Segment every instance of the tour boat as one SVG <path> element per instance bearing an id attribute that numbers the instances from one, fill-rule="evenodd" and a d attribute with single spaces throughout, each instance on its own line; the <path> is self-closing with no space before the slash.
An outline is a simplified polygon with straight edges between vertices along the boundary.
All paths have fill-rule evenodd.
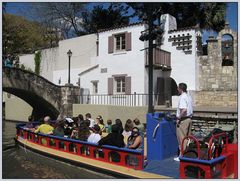
<path id="1" fill-rule="evenodd" d="M 147 145 L 144 145 L 147 150 L 147 155 L 144 155 L 144 150 L 140 151 L 126 148 L 120 148 L 113 146 L 102 145 L 101 147 L 96 144 L 86 142 L 73 139 L 38 133 L 34 133 L 34 132 L 25 127 L 26 123 L 21 123 L 17 124 L 16 142 L 22 146 L 36 152 L 65 162 L 84 167 L 115 176 L 118 178 L 142 178 L 146 179 L 157 178 L 170 178 L 174 179 L 179 178 L 237 178 L 237 144 L 224 144 L 222 154 L 215 158 L 211 158 L 210 160 L 203 160 L 199 157 L 200 153 L 200 145 L 197 143 L 197 150 L 199 154 L 197 158 L 192 158 L 180 157 L 180 162 L 174 161 L 173 157 L 178 146 L 176 139 L 175 124 L 159 113 L 147 114 Z M 193 137 L 188 137 L 188 139 L 192 139 L 198 143 L 198 140 Z M 147 156 L 147 162 L 143 159 Z M 215 137 L 210 140 L 216 139 L 218 137 Z"/>

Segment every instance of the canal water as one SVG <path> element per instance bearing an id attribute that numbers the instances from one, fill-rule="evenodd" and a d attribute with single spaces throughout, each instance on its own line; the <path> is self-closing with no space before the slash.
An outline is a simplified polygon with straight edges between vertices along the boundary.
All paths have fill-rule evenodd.
<path id="1" fill-rule="evenodd" d="M 5 179 L 112 179 L 116 178 L 105 174 L 99 173 L 79 167 L 53 159 L 41 155 L 28 150 L 21 147 L 15 146 L 15 142 L 13 138 L 14 138 L 16 131 L 15 127 L 16 123 L 15 122 L 7 121 L 3 120 L 2 126 L 3 130 L 2 139 L 2 178 Z"/>

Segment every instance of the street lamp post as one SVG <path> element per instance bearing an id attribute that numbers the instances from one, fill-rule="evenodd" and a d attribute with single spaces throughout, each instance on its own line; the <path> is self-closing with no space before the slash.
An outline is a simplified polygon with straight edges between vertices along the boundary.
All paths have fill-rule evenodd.
<path id="1" fill-rule="evenodd" d="M 67 53 L 69 60 L 68 73 L 68 83 L 70 86 L 70 62 L 72 54 L 71 50 L 70 49 Z"/>
<path id="2" fill-rule="evenodd" d="M 160 9 L 156 10 L 154 10 L 154 8 L 152 4 L 148 4 L 147 7 L 146 15 L 144 18 L 148 25 L 148 30 L 143 31 L 140 37 L 138 38 L 142 41 L 148 41 L 148 50 L 148 85 L 149 83 L 148 90 L 149 96 L 148 109 L 148 113 L 152 113 L 154 112 L 153 99 L 153 50 L 156 46 L 157 45 L 156 43 L 154 47 L 153 40 L 159 39 L 160 41 L 163 31 L 160 27 L 160 19 L 159 20 L 159 26 L 156 30 L 156 25 L 154 25 L 154 21 L 156 18 L 160 18 L 160 13 Z"/>

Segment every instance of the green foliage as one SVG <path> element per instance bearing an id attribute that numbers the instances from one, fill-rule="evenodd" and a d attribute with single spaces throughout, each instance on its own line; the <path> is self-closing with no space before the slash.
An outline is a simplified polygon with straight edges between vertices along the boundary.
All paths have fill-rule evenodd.
<path id="1" fill-rule="evenodd" d="M 24 69 L 26 69 L 24 64 L 21 64 L 20 69 L 26 70 Z"/>
<path id="2" fill-rule="evenodd" d="M 185 3 L 168 3 L 164 2 L 166 3 L 127 3 L 130 7 L 134 9 L 134 13 L 133 13 L 129 16 L 133 17 L 136 16 L 140 18 L 141 19 L 143 19 L 144 14 L 151 13 L 155 11 L 160 9 L 160 13 L 163 14 L 167 13 L 170 14 L 176 18 L 177 22 L 177 27 L 180 28 L 194 26 L 198 24 L 200 28 L 208 30 L 213 30 L 218 32 L 222 29 L 223 29 L 225 23 L 226 9 L 226 3 L 213 2 Z"/>
<path id="3" fill-rule="evenodd" d="M 123 15 L 124 7 L 119 3 L 111 3 L 109 7 L 105 9 L 102 5 L 94 6 L 94 7 L 92 11 L 83 12 L 83 24 L 82 26 L 85 32 L 88 33 L 96 33 L 98 30 L 110 28 L 117 26 L 126 25 L 129 23 L 129 17 Z"/>
<path id="4" fill-rule="evenodd" d="M 5 14 L 3 24 L 3 54 L 11 54 L 13 55 L 26 53 L 30 53 L 37 49 L 41 48 L 39 47 L 44 47 L 45 42 L 44 41 L 41 27 L 38 23 L 29 21 L 22 17 L 9 14 Z"/>
<path id="5" fill-rule="evenodd" d="M 35 52 L 34 62 L 35 60 L 35 73 L 38 75 L 40 75 L 40 71 L 41 57 L 41 53 L 39 50 L 36 54 Z"/>

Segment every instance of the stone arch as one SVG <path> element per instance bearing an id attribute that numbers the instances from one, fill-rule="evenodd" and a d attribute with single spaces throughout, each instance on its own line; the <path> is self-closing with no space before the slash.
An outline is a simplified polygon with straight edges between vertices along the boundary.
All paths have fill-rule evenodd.
<path id="1" fill-rule="evenodd" d="M 234 45 L 233 42 L 233 36 L 230 34 L 223 34 L 221 38 L 221 45 L 222 61 L 222 66 L 233 66 L 234 63 L 233 62 L 234 53 L 233 46 Z"/>
<path id="2" fill-rule="evenodd" d="M 232 56 L 233 63 L 233 67 L 237 68 L 237 55 L 238 57 L 237 53 L 238 45 L 237 39 L 238 41 L 237 34 L 237 33 L 231 29 L 230 30 L 229 23 L 226 23 L 224 29 L 219 32 L 217 37 L 219 50 L 219 56 L 222 57 L 223 57 L 222 50 L 222 46 L 223 36 L 226 35 L 230 36 L 232 37 L 232 41 L 233 45 L 232 44 L 233 52 L 233 58 Z"/>
<path id="3" fill-rule="evenodd" d="M 158 101 L 158 105 L 161 105 L 166 104 L 166 101 L 169 101 L 169 104 L 172 105 L 172 96 L 177 95 L 178 95 L 177 88 L 177 84 L 175 80 L 171 77 L 158 77 L 157 80 L 157 92 L 155 93 L 159 94 Z"/>
<path id="4" fill-rule="evenodd" d="M 43 117 L 47 115 L 51 117 L 52 119 L 56 119 L 59 114 L 59 110 L 58 110 L 51 104 L 46 100 L 40 96 L 34 93 L 23 89 L 11 88 L 7 87 L 3 87 L 3 91 L 14 95 L 25 101 L 27 103 L 33 108 L 33 112 L 32 113 L 36 119 Z"/>
<path id="5" fill-rule="evenodd" d="M 79 87 L 73 86 L 58 86 L 54 84 L 46 79 L 31 72 L 17 68 L 11 68 L 3 67 L 2 71 L 3 77 L 3 91 L 10 93 L 22 99 L 30 105 L 32 106 L 34 115 L 38 118 L 48 115 L 55 119 L 56 119 L 59 113 L 69 116 L 72 116 L 72 103 L 79 103 Z"/>
<path id="6" fill-rule="evenodd" d="M 173 78 L 169 77 L 171 78 L 171 96 L 178 95 L 177 87 L 178 87 L 176 82 Z"/>

